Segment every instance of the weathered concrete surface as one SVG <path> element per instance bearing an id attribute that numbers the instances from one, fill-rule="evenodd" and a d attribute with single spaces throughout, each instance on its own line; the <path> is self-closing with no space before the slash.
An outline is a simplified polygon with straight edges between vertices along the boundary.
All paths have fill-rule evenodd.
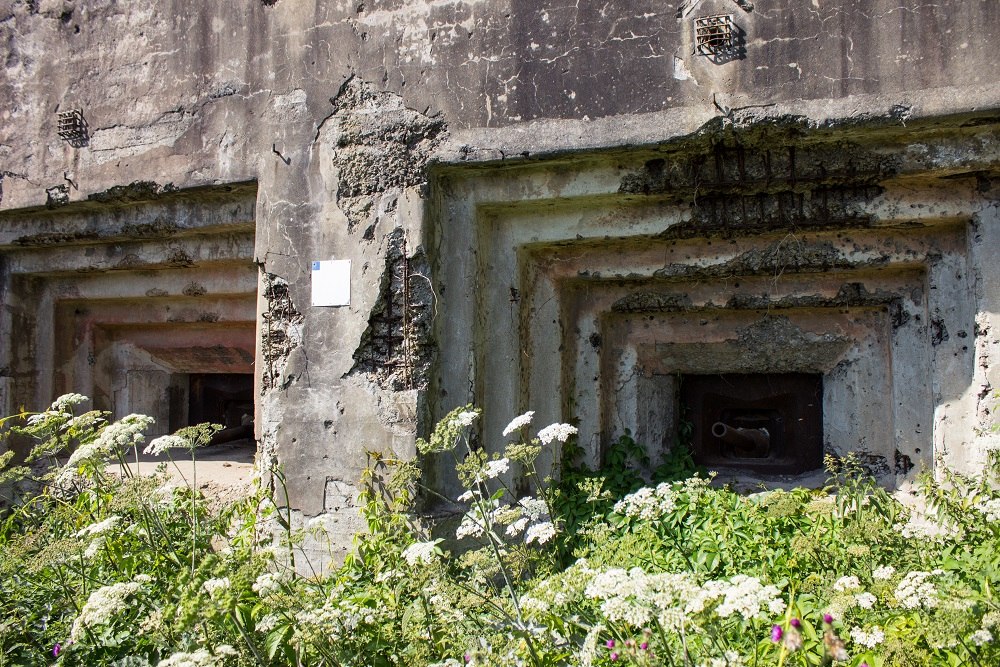
<path id="1" fill-rule="evenodd" d="M 890 349 L 859 354 L 895 389 L 916 382 L 926 400 L 893 404 L 894 443 L 871 445 L 930 457 L 913 430 L 958 464 L 974 461 L 998 352 L 996 140 L 1000 91 L 993 72 L 1000 8 L 993 0 L 923 3 L 774 0 L 750 4 L 721 0 L 566 5 L 548 2 L 460 0 L 376 0 L 372 2 L 115 3 L 110 0 L 0 0 L 0 294 L 0 398 L 38 405 L 92 373 L 88 349 L 108 335 L 118 372 L 142 371 L 147 394 L 168 391 L 184 363 L 188 327 L 201 327 L 221 351 L 205 366 L 238 368 L 251 348 L 258 391 L 256 425 L 264 456 L 278 458 L 289 481 L 289 500 L 304 517 L 337 511 L 331 534 L 339 544 L 357 527 L 351 490 L 368 447 L 412 454 L 413 436 L 437 414 L 472 399 L 487 407 L 484 434 L 496 434 L 511 414 L 534 406 L 541 421 L 580 416 L 592 456 L 620 425 L 610 419 L 600 328 L 646 311 L 665 319 L 671 305 L 749 313 L 769 308 L 816 312 L 811 336 L 834 335 L 837 308 L 886 308 L 857 334 Z M 310 306 L 312 260 L 352 259 L 352 305 L 331 309 Z M 733 14 L 739 38 L 730 58 L 694 56 L 693 19 L 720 11 Z M 74 147 L 56 135 L 57 110 L 83 109 L 87 139 Z M 840 451 L 874 417 L 831 424 L 831 447 Z M 139 322 L 157 322 L 175 343 L 154 351 Z M 619 336 L 630 364 L 641 365 L 635 334 Z M 585 254 L 598 263 L 569 274 L 555 268 Z M 125 409 L 111 394 L 127 386 L 105 378 L 102 401 Z M 774 288 L 730 290 L 745 274 L 747 285 L 771 278 Z M 57 350 L 55 330 L 73 332 L 73 342 Z M 806 230 L 812 235 L 799 252 L 786 251 Z M 732 240 L 740 252 L 711 254 Z M 801 355 L 818 351 L 795 337 Z M 691 255 L 665 258 L 677 246 Z"/>

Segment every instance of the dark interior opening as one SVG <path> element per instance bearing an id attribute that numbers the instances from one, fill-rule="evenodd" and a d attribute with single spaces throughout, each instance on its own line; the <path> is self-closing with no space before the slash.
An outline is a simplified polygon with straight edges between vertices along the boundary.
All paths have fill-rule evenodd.
<path id="1" fill-rule="evenodd" d="M 760 473 L 797 474 L 817 469 L 821 466 L 823 453 L 822 376 L 818 374 L 783 373 L 773 374 L 688 375 L 682 378 L 680 398 L 692 421 L 692 452 L 696 462 L 707 467 L 743 469 Z"/>
<path id="2" fill-rule="evenodd" d="M 213 439 L 213 444 L 253 438 L 254 398 L 252 374 L 220 374 L 189 374 L 188 409 L 188 425 L 195 425 L 206 422 L 219 424 L 224 427 Z"/>

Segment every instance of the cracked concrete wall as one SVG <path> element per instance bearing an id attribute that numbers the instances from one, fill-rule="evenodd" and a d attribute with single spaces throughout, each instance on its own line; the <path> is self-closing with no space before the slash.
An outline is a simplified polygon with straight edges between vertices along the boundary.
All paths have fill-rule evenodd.
<path id="1" fill-rule="evenodd" d="M 992 123 L 983 112 L 1000 108 L 1000 88 L 990 75 L 996 55 L 989 26 L 1000 24 L 1000 8 L 991 0 L 933 3 L 760 1 L 619 2 L 599 5 L 510 0 L 387 0 L 301 3 L 288 0 L 200 3 L 177 0 L 142 5 L 105 0 L 0 0 L 0 43 L 5 44 L 0 93 L 0 329 L 45 321 L 24 290 L 14 295 L 10 264 L 52 256 L 71 264 L 99 228 L 116 226 L 125 236 L 145 233 L 119 225 L 122 206 L 154 206 L 173 193 L 255 181 L 255 208 L 257 428 L 264 452 L 285 466 L 292 504 L 306 517 L 345 507 L 367 446 L 411 454 L 414 434 L 428 416 L 465 400 L 484 375 L 467 367 L 479 352 L 463 348 L 432 365 L 441 336 L 428 325 L 465 327 L 476 320 L 466 294 L 474 289 L 478 248 L 466 228 L 481 213 L 460 203 L 462 188 L 428 176 L 460 166 L 550 156 L 551 186 L 527 181 L 505 193 L 503 202 L 531 201 L 553 186 L 556 209 L 565 198 L 619 197 L 626 201 L 699 191 L 717 204 L 686 213 L 687 238 L 737 218 L 750 229 L 796 210 L 798 224 L 820 218 L 850 227 L 886 217 L 884 209 L 906 205 L 879 192 L 880 179 L 906 161 L 960 173 L 971 149 L 942 137 L 925 143 L 907 127 L 922 119 L 977 112 L 971 123 Z M 785 169 L 790 156 L 716 154 L 704 138 L 722 126 L 787 124 L 790 137 L 822 132 L 857 144 L 860 129 L 876 125 L 909 137 L 910 150 L 838 163 L 836 144 L 818 162 L 833 173 L 763 197 L 757 210 L 732 194 L 747 183 L 706 193 L 653 152 L 605 191 L 600 169 L 575 171 L 561 154 L 657 144 L 681 138 L 705 149 L 705 168 Z M 136 272 L 151 263 L 181 267 L 209 260 L 211 250 L 174 241 L 186 230 L 159 228 L 154 242 L 132 242 L 104 256 L 102 268 Z M 310 262 L 327 259 L 352 259 L 352 303 L 345 308 L 310 306 Z M 712 13 L 732 13 L 738 34 L 731 59 L 694 56 L 693 19 Z M 992 311 L 988 245 L 970 240 L 983 314 Z M 84 140 L 73 146 L 56 136 L 57 111 L 80 108 L 87 123 Z M 995 237 L 996 213 L 975 212 L 980 238 Z M 66 227 L 49 213 L 61 209 L 92 220 Z M 635 231 L 649 226 L 625 208 L 616 212 Z M 535 337 L 534 354 L 558 354 L 552 343 Z M 515 396 L 517 381 L 503 377 L 495 390 Z M 342 540 L 359 524 L 346 518 L 335 530 Z M 512 278 L 498 298 L 509 318 Z M 492 420 L 506 419 L 515 400 L 503 400 Z M 767 264 L 766 247 L 741 262 Z M 546 276 L 529 298 L 543 305 Z M 842 188 L 837 173 L 865 172 Z M 992 316 L 982 316 L 981 330 L 1000 331 Z M 226 252 L 244 258 L 245 236 Z M 547 402 L 540 412 L 556 419 L 563 412 Z M 920 205 L 948 207 L 946 193 Z M 0 344 L 0 371 L 14 362 Z M 545 379 L 528 378 L 540 395 Z M 48 379 L 30 397 L 42 400 Z M 583 163 L 609 159 L 584 154 Z"/>

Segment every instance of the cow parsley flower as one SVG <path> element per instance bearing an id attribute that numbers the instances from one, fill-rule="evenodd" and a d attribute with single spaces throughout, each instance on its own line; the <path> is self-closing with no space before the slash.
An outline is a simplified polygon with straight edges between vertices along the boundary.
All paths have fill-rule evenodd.
<path id="1" fill-rule="evenodd" d="M 504 429 L 502 434 L 506 437 L 515 431 L 520 429 L 530 424 L 534 414 L 534 411 L 529 411 L 514 418 Z"/>
<path id="2" fill-rule="evenodd" d="M 506 473 L 509 469 L 509 459 L 505 458 L 499 459 L 487 462 L 483 469 L 483 473 L 486 478 L 493 479 L 497 478 L 501 474 Z"/>
<path id="3" fill-rule="evenodd" d="M 565 443 L 570 436 L 577 433 L 578 429 L 570 424 L 560 423 L 556 423 L 550 425 L 539 431 L 538 436 L 539 440 L 544 444 L 548 444 L 555 440 Z"/>
<path id="4" fill-rule="evenodd" d="M 971 642 L 977 646 L 982 646 L 993 641 L 994 637 L 990 631 L 985 629 L 981 629 L 972 633 L 970 637 Z"/>
<path id="5" fill-rule="evenodd" d="M 885 641 L 885 633 L 877 626 L 876 626 L 867 631 L 855 626 L 850 631 L 851 638 L 854 643 L 869 649 L 873 648 Z"/>
<path id="6" fill-rule="evenodd" d="M 551 522 L 544 522 L 534 524 L 527 529 L 525 536 L 525 543 L 530 544 L 536 540 L 539 544 L 543 544 L 554 538 L 556 534 L 555 525 Z"/>
<path id="7" fill-rule="evenodd" d="M 876 596 L 869 592 L 861 592 L 854 595 L 857 605 L 863 609 L 869 610 L 873 608 L 877 600 Z"/>
<path id="8" fill-rule="evenodd" d="M 429 542 L 418 542 L 410 545 L 402 551 L 402 556 L 410 566 L 414 566 L 418 564 L 429 564 L 434 562 L 440 555 L 437 545 L 443 540 L 437 539 Z"/>
<path id="9" fill-rule="evenodd" d="M 78 531 L 74 536 L 80 538 L 91 536 L 96 536 L 114 528 L 118 525 L 121 520 L 121 516 L 113 515 L 102 521 L 91 524 Z"/>
<path id="10" fill-rule="evenodd" d="M 926 608 L 932 608 L 937 606 L 937 590 L 933 583 L 928 580 L 935 574 L 931 572 L 913 571 L 906 574 L 897 586 L 894 593 L 897 603 L 902 607 L 907 609 Z"/>
<path id="11" fill-rule="evenodd" d="M 216 599 L 217 595 L 229 589 L 231 585 L 231 580 L 227 577 L 215 578 L 206 580 L 202 585 L 202 589 L 208 594 L 211 599 Z"/>
<path id="12" fill-rule="evenodd" d="M 105 427 L 96 439 L 79 447 L 71 456 L 67 464 L 67 468 L 73 468 L 87 461 L 98 461 L 105 458 L 116 450 L 123 451 L 142 443 L 146 437 L 142 433 L 155 422 L 153 418 L 145 415 L 131 414 Z"/>
<path id="13" fill-rule="evenodd" d="M 279 573 L 265 572 L 258 576 L 252 586 L 252 590 L 262 597 L 279 592 L 283 584 L 287 579 L 286 575 Z"/>
<path id="14" fill-rule="evenodd" d="M 165 435 L 158 437 L 151 441 L 143 451 L 144 453 L 149 455 L 158 456 L 166 452 L 171 449 L 183 448 L 184 449 L 190 449 L 190 444 L 188 440 L 180 436 L 174 435 Z"/>
<path id="15" fill-rule="evenodd" d="M 89 400 L 87 397 L 77 393 L 68 393 L 57 398 L 51 405 L 49 410 L 59 412 L 72 412 L 72 408 Z"/>
<path id="16" fill-rule="evenodd" d="M 71 637 L 75 642 L 83 638 L 85 629 L 107 624 L 114 616 L 127 607 L 126 599 L 141 591 L 141 584 L 134 582 L 123 582 L 102 587 L 92 592 L 83 607 L 79 616 L 74 620 L 71 630 Z"/>
<path id="17" fill-rule="evenodd" d="M 892 578 L 896 571 L 894 567 L 890 565 L 876 567 L 872 573 L 872 579 L 884 581 Z"/>
<path id="18" fill-rule="evenodd" d="M 614 511 L 626 517 L 637 518 L 648 521 L 653 521 L 673 511 L 676 507 L 675 496 L 672 485 L 667 483 L 662 483 L 654 487 L 644 487 L 626 496 L 615 504 Z"/>
<path id="19" fill-rule="evenodd" d="M 215 655 L 207 649 L 201 648 L 193 652 L 178 652 L 173 654 L 157 663 L 157 667 L 215 667 L 218 663 L 218 655 Z"/>
<path id="20" fill-rule="evenodd" d="M 988 521 L 992 522 L 996 522 L 1000 521 L 1000 498 L 985 501 L 976 506 L 976 509 L 983 514 L 984 514 Z"/>
<path id="21" fill-rule="evenodd" d="M 840 578 L 834 583 L 833 588 L 834 590 L 843 592 L 857 590 L 861 589 L 861 585 L 858 576 L 845 576 Z"/>
<path id="22" fill-rule="evenodd" d="M 474 411 L 462 411 L 455 416 L 452 420 L 452 424 L 459 427 L 464 427 L 471 426 L 474 421 L 479 417 L 478 413 Z"/>

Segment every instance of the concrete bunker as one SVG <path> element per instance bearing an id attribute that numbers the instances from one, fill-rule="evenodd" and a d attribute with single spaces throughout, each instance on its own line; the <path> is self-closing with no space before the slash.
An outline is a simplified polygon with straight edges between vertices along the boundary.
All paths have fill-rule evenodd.
<path id="1" fill-rule="evenodd" d="M 609 445 L 626 433 L 643 446 L 655 468 L 686 430 L 698 461 L 748 479 L 792 476 L 802 483 L 820 483 L 823 456 L 855 453 L 888 486 L 904 485 L 938 458 L 957 469 L 975 465 L 982 453 L 975 444 L 988 388 L 983 362 L 976 364 L 978 323 L 990 297 L 979 282 L 993 223 L 983 224 L 993 213 L 978 163 L 991 164 L 994 149 L 979 125 L 960 118 L 926 127 L 857 128 L 852 136 L 803 127 L 794 118 L 759 124 L 748 118 L 743 124 L 729 119 L 655 148 L 569 156 L 513 164 L 441 170 L 441 218 L 438 291 L 445 292 L 437 330 L 442 358 L 438 399 L 445 408 L 472 385 L 472 400 L 485 408 L 481 435 L 487 448 L 501 449 L 500 431 L 510 417 L 532 408 L 537 424 L 577 420 L 585 464 L 596 468 Z M 767 441 L 734 442 L 734 429 L 768 435 Z M 945 155 L 957 146 L 968 147 L 959 165 Z M 558 470 L 560 452 L 548 451 L 550 469 Z M 454 285 L 470 285 L 466 295 L 454 295 Z M 921 150 L 911 148 L 919 133 Z"/>
<path id="2" fill-rule="evenodd" d="M 3 249 L 12 285 L 6 307 L 14 316 L 16 334 L 6 338 L 8 406 L 46 404 L 61 393 L 76 392 L 90 396 L 96 409 L 108 410 L 117 418 L 136 412 L 155 417 L 151 437 L 204 421 L 223 423 L 226 438 L 253 445 L 257 270 L 252 260 L 256 189 L 253 183 L 183 191 L 143 183 L 89 202 L 48 209 L 7 213 L 7 228 L 19 232 Z"/>

